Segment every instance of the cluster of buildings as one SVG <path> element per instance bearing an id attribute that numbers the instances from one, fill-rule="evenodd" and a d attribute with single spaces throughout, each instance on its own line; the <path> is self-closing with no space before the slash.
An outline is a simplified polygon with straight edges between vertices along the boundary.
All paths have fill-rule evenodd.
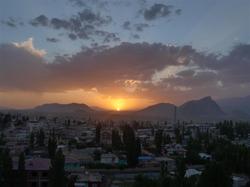
<path id="1" fill-rule="evenodd" d="M 57 148 L 62 150 L 65 157 L 65 171 L 70 179 L 72 179 L 75 187 L 92 187 L 111 186 L 115 187 L 129 181 L 133 181 L 134 177 L 140 174 L 157 178 L 160 173 L 161 164 L 164 162 L 168 164 L 168 169 L 172 174 L 176 170 L 175 157 L 178 156 L 185 157 L 187 152 L 186 148 L 189 137 L 196 138 L 201 133 L 209 133 L 211 137 L 219 136 L 218 130 L 214 124 L 196 124 L 192 123 L 183 125 L 162 123 L 148 123 L 142 124 L 135 129 L 135 136 L 140 139 L 141 145 L 141 154 L 138 158 L 138 164 L 137 168 L 127 168 L 127 162 L 126 153 L 121 151 L 112 151 L 112 129 L 117 129 L 122 139 L 122 131 L 120 127 L 122 123 L 110 122 L 102 122 L 102 127 L 100 131 L 100 141 L 97 145 L 96 140 L 97 132 L 96 127 L 99 122 L 90 120 L 79 121 L 64 119 L 52 119 L 40 118 L 26 121 L 23 125 L 15 126 L 15 118 L 8 128 L 3 131 L 6 142 L 5 147 L 9 148 L 13 161 L 13 169 L 17 170 L 18 156 L 21 152 L 26 152 L 25 166 L 28 176 L 27 181 L 29 187 L 44 187 L 48 186 L 50 163 L 46 147 L 49 135 L 53 130 L 57 139 Z M 45 136 L 45 147 L 36 147 L 30 150 L 30 133 L 36 134 L 41 128 L 44 132 Z M 168 137 L 168 141 L 163 141 L 161 148 L 161 152 L 160 156 L 149 150 L 155 148 L 155 132 L 161 129 L 163 138 Z M 201 174 L 205 166 L 188 166 L 185 177 L 189 177 Z M 206 160 L 212 159 L 211 155 L 204 153 L 199 153 L 200 158 Z M 177 143 L 175 130 L 178 128 L 182 137 L 182 141 Z M 237 184 L 247 180 L 239 176 L 234 176 L 234 180 Z"/>

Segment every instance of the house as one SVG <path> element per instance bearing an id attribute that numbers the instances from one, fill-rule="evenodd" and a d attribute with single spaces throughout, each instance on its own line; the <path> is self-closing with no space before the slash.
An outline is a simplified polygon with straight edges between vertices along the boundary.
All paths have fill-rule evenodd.
<path id="1" fill-rule="evenodd" d="M 103 164 L 105 164 L 114 165 L 119 163 L 119 159 L 116 155 L 111 153 L 106 153 L 108 154 L 102 154 L 101 157 L 101 161 L 99 161 Z"/>
<path id="2" fill-rule="evenodd" d="M 168 156 L 175 155 L 179 155 L 185 157 L 186 155 L 187 150 L 183 148 L 184 147 L 180 144 L 166 144 L 164 148 Z"/>
<path id="3" fill-rule="evenodd" d="M 197 138 L 197 136 L 201 133 L 208 133 L 212 135 L 213 136 L 217 136 L 218 134 L 216 133 L 218 133 L 214 124 L 208 123 L 203 123 L 199 124 L 190 124 L 186 125 L 186 130 L 190 132 L 191 132 L 192 139 L 193 138 Z"/>
<path id="4" fill-rule="evenodd" d="M 94 156 L 95 152 L 100 152 L 103 150 L 99 147 L 97 148 L 95 147 L 91 147 L 87 148 L 81 149 L 76 149 L 72 150 L 68 153 L 65 154 L 65 155 L 75 159 L 79 160 L 81 166 L 82 165 L 89 164 L 94 162 Z"/>
<path id="5" fill-rule="evenodd" d="M 64 167 L 65 171 L 70 172 L 78 171 L 82 171 L 83 170 L 80 165 L 80 161 L 74 158 L 70 157 L 66 156 L 68 157 L 65 157 L 65 165 Z"/>
<path id="6" fill-rule="evenodd" d="M 139 165 L 142 166 L 147 166 L 152 165 L 152 162 L 154 162 L 154 157 L 152 156 L 139 156 L 138 159 Z"/>
<path id="7" fill-rule="evenodd" d="M 199 157 L 204 160 L 211 160 L 212 158 L 212 156 L 208 154 L 204 153 L 199 153 Z"/>
<path id="8" fill-rule="evenodd" d="M 249 181 L 249 177 L 245 175 L 243 175 L 233 174 L 232 177 L 233 183 L 233 187 L 241 187 L 246 186 Z"/>
<path id="9" fill-rule="evenodd" d="M 48 183 L 49 179 L 48 177 L 50 164 L 50 159 L 44 158 L 31 158 L 25 160 L 25 168 L 27 176 L 27 187 L 48 187 Z M 16 170 L 18 169 L 18 166 L 17 162 L 13 162 L 13 169 Z"/>
<path id="10" fill-rule="evenodd" d="M 111 145 L 112 143 L 112 134 L 111 129 L 102 129 L 100 135 L 100 143 L 104 145 Z"/>
<path id="11" fill-rule="evenodd" d="M 172 171 L 176 169 L 176 161 L 174 159 L 164 156 L 160 157 L 155 157 L 155 161 L 159 163 L 160 166 L 163 162 L 167 163 L 167 167 L 169 171 Z"/>
<path id="12" fill-rule="evenodd" d="M 102 176 L 100 174 L 96 173 L 92 173 L 84 172 L 86 173 L 77 175 L 77 178 L 75 183 L 74 184 L 75 187 L 101 187 L 102 181 Z"/>
<path id="13" fill-rule="evenodd" d="M 188 178 L 194 176 L 203 174 L 202 173 L 202 172 L 198 170 L 193 168 L 188 168 L 190 169 L 187 169 L 185 173 L 185 177 Z"/>
<path id="14" fill-rule="evenodd" d="M 95 140 L 95 132 L 93 130 L 87 129 L 83 132 L 82 132 L 79 138 L 81 141 L 88 143 L 94 142 Z"/>
<path id="15" fill-rule="evenodd" d="M 141 129 L 137 129 L 136 134 L 138 136 L 146 135 L 147 136 L 152 136 L 153 135 L 152 130 L 151 128 L 145 128 Z"/>

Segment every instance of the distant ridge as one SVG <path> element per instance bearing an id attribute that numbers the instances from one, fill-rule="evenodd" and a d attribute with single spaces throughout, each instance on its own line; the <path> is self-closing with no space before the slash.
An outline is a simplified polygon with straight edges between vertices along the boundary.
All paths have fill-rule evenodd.
<path id="1" fill-rule="evenodd" d="M 152 118 L 152 117 L 159 118 L 172 118 L 174 114 L 174 110 L 176 106 L 174 104 L 166 103 L 160 103 L 158 104 L 152 105 L 145 108 L 141 110 L 136 112 L 136 115 L 139 116 L 145 116 Z"/>
<path id="2" fill-rule="evenodd" d="M 45 104 L 38 106 L 33 109 L 33 111 L 39 112 L 50 113 L 67 113 L 82 112 L 87 113 L 94 112 L 94 110 L 89 107 L 89 106 L 85 104 L 80 104 L 76 103 L 64 104 L 53 103 L 49 104 Z"/>
<path id="3" fill-rule="evenodd" d="M 196 117 L 203 118 L 214 118 L 223 116 L 225 114 L 217 103 L 209 96 L 203 98 L 202 99 L 189 101 L 185 103 L 178 108 L 178 112 L 181 116 L 183 118 L 187 118 L 191 119 Z"/>
<path id="4" fill-rule="evenodd" d="M 88 105 L 75 103 L 65 104 L 54 103 L 44 104 L 36 107 L 32 109 L 16 110 L 12 110 L 12 112 L 18 112 L 27 114 L 38 115 L 49 115 L 58 116 L 79 117 L 84 118 L 89 117 L 98 119 L 133 120 L 173 120 L 175 115 L 175 108 L 176 110 L 177 120 L 192 120 L 211 121 L 227 119 L 244 120 L 250 120 L 250 116 L 248 108 L 250 104 L 248 104 L 250 97 L 233 99 L 231 99 L 217 101 L 221 104 L 219 105 L 209 96 L 196 100 L 188 101 L 178 107 L 173 104 L 169 103 L 160 103 L 152 105 L 140 110 L 136 111 L 120 111 L 120 112 L 108 110 L 104 110 L 98 107 L 89 107 Z M 222 110 L 226 107 L 231 106 L 233 110 L 233 104 L 237 107 L 245 106 L 246 111 L 242 110 L 234 110 L 234 112 L 228 113 L 228 110 Z M 220 107 L 223 106 L 223 109 Z"/>
<path id="5" fill-rule="evenodd" d="M 96 111 L 108 111 L 108 109 L 103 108 L 96 106 L 91 106 L 92 109 Z"/>
<path id="6" fill-rule="evenodd" d="M 217 103 L 209 96 L 196 100 L 189 101 L 178 107 L 177 108 L 177 119 L 202 119 L 219 118 L 224 116 L 225 114 Z M 166 103 L 160 103 L 145 108 L 141 110 L 136 113 L 137 116 L 144 116 L 145 118 L 152 117 L 156 118 L 173 119 L 174 117 L 174 111 L 176 106 L 174 104 Z"/>

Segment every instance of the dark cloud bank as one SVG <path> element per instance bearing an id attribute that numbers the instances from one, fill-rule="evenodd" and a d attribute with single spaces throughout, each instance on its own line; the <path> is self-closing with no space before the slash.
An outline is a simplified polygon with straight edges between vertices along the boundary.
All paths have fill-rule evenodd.
<path id="1" fill-rule="evenodd" d="M 107 94 L 111 94 L 115 91 L 123 94 L 153 98 L 164 100 L 169 99 L 176 101 L 206 95 L 210 95 L 220 97 L 224 97 L 249 94 L 250 82 L 250 45 L 244 44 L 236 46 L 226 55 L 219 57 L 213 54 L 207 54 L 198 52 L 190 46 L 168 46 L 161 44 L 137 43 L 123 43 L 118 46 L 111 48 L 101 48 L 84 49 L 80 52 L 69 57 L 61 56 L 57 56 L 53 62 L 47 63 L 43 57 L 34 55 L 24 49 L 11 44 L 4 44 L 0 46 L 0 91 L 18 90 L 33 91 L 58 91 L 81 88 L 86 89 L 96 88 L 102 93 Z"/>

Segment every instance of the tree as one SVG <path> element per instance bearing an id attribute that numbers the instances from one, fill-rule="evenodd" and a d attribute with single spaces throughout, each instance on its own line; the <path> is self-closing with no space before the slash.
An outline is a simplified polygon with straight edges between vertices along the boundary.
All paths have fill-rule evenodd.
<path id="1" fill-rule="evenodd" d="M 48 143 L 48 150 L 49 158 L 53 159 L 55 156 L 56 151 L 57 147 L 57 141 L 55 136 L 54 129 L 53 130 L 53 131 L 49 138 Z"/>
<path id="2" fill-rule="evenodd" d="M 128 165 L 132 167 L 136 166 L 136 165 L 138 162 L 138 157 L 136 141 L 134 130 L 130 126 L 126 125 L 123 130 L 123 141 L 125 150 L 127 154 L 127 157 Z"/>
<path id="3" fill-rule="evenodd" d="M 136 138 L 136 143 L 135 141 L 136 149 L 136 155 L 137 157 L 141 155 L 141 142 L 139 138 Z"/>
<path id="4" fill-rule="evenodd" d="M 0 145 L 5 145 L 6 141 L 5 140 L 4 134 L 2 133 L 1 132 L 0 139 Z"/>
<path id="5" fill-rule="evenodd" d="M 112 149 L 114 150 L 118 150 L 122 149 L 122 143 L 120 135 L 118 131 L 119 130 L 113 129 L 112 132 Z"/>
<path id="6" fill-rule="evenodd" d="M 199 152 L 203 151 L 202 150 L 202 145 L 201 141 L 197 139 L 193 139 L 191 136 L 190 139 L 188 141 L 187 146 L 187 150 L 186 159 L 187 163 L 192 164 L 201 164 L 202 160 L 200 159 Z"/>
<path id="7" fill-rule="evenodd" d="M 159 179 L 160 183 L 160 187 L 170 187 L 171 185 L 171 181 L 172 181 L 170 177 L 168 177 L 168 165 L 167 161 L 163 161 L 161 164 L 160 177 Z"/>
<path id="8" fill-rule="evenodd" d="M 3 171 L 3 165 L 2 160 L 3 162 L 3 156 L 1 150 L 0 152 L 0 186 L 3 186 L 4 182 Z"/>
<path id="9" fill-rule="evenodd" d="M 208 165 L 207 165 L 200 178 L 198 185 L 198 187 L 212 187 L 210 186 L 217 187 L 230 187 L 232 186 L 232 182 L 231 175 L 221 164 L 214 162 L 213 162 Z"/>
<path id="10" fill-rule="evenodd" d="M 161 164 L 160 177 L 163 178 L 167 176 L 168 172 L 168 165 L 167 161 L 162 161 Z"/>
<path id="11" fill-rule="evenodd" d="M 19 127 L 17 126 L 21 126 L 25 123 L 23 121 L 19 119 L 19 120 L 16 121 L 14 125 L 14 126 Z"/>
<path id="12" fill-rule="evenodd" d="M 163 143 L 166 144 L 171 144 L 172 143 L 171 138 L 168 134 L 164 136 L 163 139 Z"/>
<path id="13" fill-rule="evenodd" d="M 71 124 L 71 122 L 70 118 L 67 122 L 67 126 L 68 128 Z"/>
<path id="14" fill-rule="evenodd" d="M 2 154 L 2 169 L 3 185 L 1 186 L 6 187 L 12 187 L 13 185 L 12 168 L 12 160 L 8 149 L 5 149 Z"/>
<path id="15" fill-rule="evenodd" d="M 68 128 L 69 128 L 71 124 L 71 120 L 69 119 L 67 120 L 65 120 L 64 123 L 65 127 Z"/>
<path id="16" fill-rule="evenodd" d="M 176 143 L 180 143 L 178 144 L 182 143 L 182 138 L 180 130 L 177 128 L 176 127 L 175 132 Z"/>
<path id="17" fill-rule="evenodd" d="M 3 129 L 9 126 L 12 119 L 12 118 L 11 114 L 5 114 L 2 120 L 1 121 L 1 129 Z"/>
<path id="18" fill-rule="evenodd" d="M 101 128 L 101 124 L 98 124 L 96 127 L 96 143 L 99 144 L 100 144 L 100 140 Z"/>
<path id="19" fill-rule="evenodd" d="M 228 136 L 226 137 L 230 139 L 230 140 L 234 140 L 234 132 L 233 123 L 230 119 L 230 121 L 225 120 L 223 123 L 219 123 L 218 125 L 220 132 L 221 136 L 222 135 Z"/>
<path id="20" fill-rule="evenodd" d="M 157 130 L 155 134 L 155 139 L 154 140 L 156 148 L 156 151 L 159 155 L 161 153 L 161 149 L 163 141 L 163 131 L 161 130 Z"/>
<path id="21" fill-rule="evenodd" d="M 72 175 L 68 178 L 67 183 L 67 187 L 75 187 L 75 185 L 74 185 L 77 180 L 77 176 L 76 175 Z"/>
<path id="22" fill-rule="evenodd" d="M 95 161 L 100 161 L 101 157 L 101 151 L 97 150 L 96 149 L 93 153 L 93 157 Z"/>
<path id="23" fill-rule="evenodd" d="M 64 167 L 65 162 L 65 158 L 63 154 L 61 149 L 59 149 L 56 153 L 54 159 L 51 159 L 51 166 L 49 172 L 49 186 L 52 187 L 66 187 L 66 179 Z"/>
<path id="24" fill-rule="evenodd" d="M 38 146 L 44 146 L 45 134 L 43 130 L 44 129 L 40 129 L 37 134 L 37 138 L 36 136 Z"/>
<path id="25" fill-rule="evenodd" d="M 180 187 L 184 187 L 185 185 L 185 177 L 186 167 L 185 162 L 183 158 L 180 158 L 176 160 L 176 166 L 177 170 L 176 177 L 176 186 Z"/>
<path id="26" fill-rule="evenodd" d="M 224 139 L 217 139 L 210 143 L 209 147 L 210 152 L 214 159 L 220 163 L 222 163 L 225 168 L 233 172 L 240 173 L 245 173 L 249 175 L 250 173 L 250 149 L 243 145 L 239 145 L 233 144 L 229 141 Z"/>
<path id="27" fill-rule="evenodd" d="M 34 145 L 35 139 L 34 132 L 32 131 L 30 135 L 29 144 L 31 149 L 35 148 L 34 147 Z"/>
<path id="28" fill-rule="evenodd" d="M 22 187 L 26 187 L 26 179 L 25 164 L 25 156 L 23 152 L 19 155 L 18 166 L 18 186 Z"/>

